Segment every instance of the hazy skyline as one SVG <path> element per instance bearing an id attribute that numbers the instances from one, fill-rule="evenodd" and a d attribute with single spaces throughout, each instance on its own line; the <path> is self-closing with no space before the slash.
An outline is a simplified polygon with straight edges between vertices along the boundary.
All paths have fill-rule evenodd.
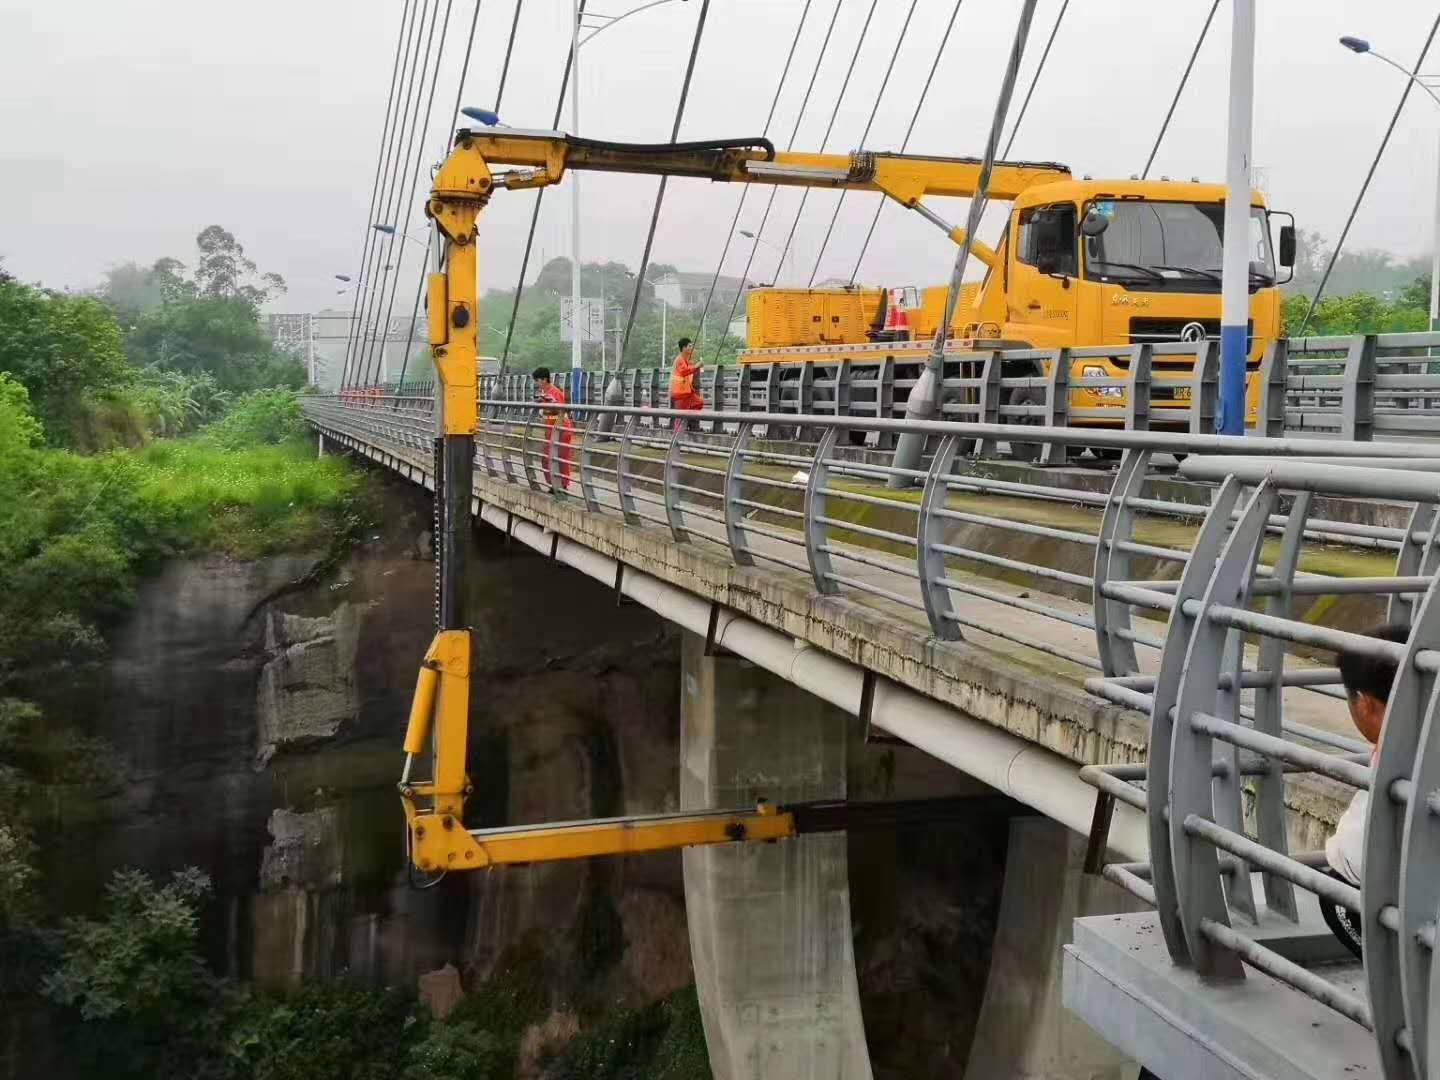
<path id="1" fill-rule="evenodd" d="M 190 260 L 194 234 L 212 222 L 231 229 L 263 269 L 281 273 L 291 286 L 279 309 L 306 310 L 338 303 L 332 274 L 356 274 L 402 3 L 291 4 L 262 0 L 240 7 L 157 0 L 61 5 L 0 0 L 0 254 L 11 273 L 55 287 L 91 288 L 109 265 L 173 255 Z M 1261 1 L 1259 7 L 1254 158 L 1273 207 L 1293 211 L 1300 226 L 1336 238 L 1404 83 L 1399 72 L 1335 44 L 1341 33 L 1362 36 L 1407 67 L 1413 63 L 1436 12 L 1421 2 Z M 1128 176 L 1141 168 L 1210 0 L 1073 0 L 1011 156 L 1066 162 L 1079 174 Z M 648 10 L 601 36 L 582 53 L 582 134 L 657 142 L 667 138 L 699 1 Z M 804 0 L 713 0 L 681 139 L 759 135 Z M 1016 0 L 965 0 L 910 150 L 970 155 L 981 151 L 1017 9 Z M 1348 244 L 1415 255 L 1432 249 L 1440 106 L 1413 92 Z M 1231 7 L 1223 2 L 1153 172 L 1178 177 L 1222 177 Z M 515 126 L 548 127 L 562 70 L 571 0 L 525 2 L 502 118 Z M 740 188 L 686 180 L 671 184 L 652 259 L 713 270 Z M 583 179 L 582 258 L 639 262 L 656 180 L 587 174 Z M 913 215 L 892 208 L 866 258 L 862 278 L 892 285 L 943 280 L 954 252 L 937 232 Z M 866 148 L 898 147 L 953 0 L 921 0 Z M 857 144 L 910 0 L 881 0 L 826 150 L 844 152 Z M 513 286 L 534 194 L 500 192 L 482 218 L 482 288 Z M 795 145 L 817 150 L 871 0 L 840 0 L 842 11 Z M 514 0 L 483 0 L 464 102 L 492 107 Z M 442 155 L 473 6 L 470 0 L 454 0 L 424 161 Z M 770 135 L 783 147 L 836 0 L 815 0 Z M 850 197 L 817 278 L 849 274 L 877 196 Z M 797 232 L 794 276 L 805 283 L 837 195 L 813 193 Z M 569 251 L 569 198 L 547 196 L 532 262 Z M 1022 96 L 1062 0 L 1041 0 L 1021 76 Z M 782 191 L 764 235 L 781 244 L 801 196 Z M 756 228 L 767 192 L 750 195 L 741 227 Z M 752 277 L 772 280 L 776 254 L 762 246 Z M 597 0 L 601 11 L 626 11 L 636 0 Z M 424 222 L 417 197 L 409 199 L 412 231 Z M 936 203 L 941 214 L 958 222 L 964 206 Z M 745 258 L 733 249 L 725 272 L 739 273 Z M 1440 74 L 1440 45 L 1425 69 Z"/>

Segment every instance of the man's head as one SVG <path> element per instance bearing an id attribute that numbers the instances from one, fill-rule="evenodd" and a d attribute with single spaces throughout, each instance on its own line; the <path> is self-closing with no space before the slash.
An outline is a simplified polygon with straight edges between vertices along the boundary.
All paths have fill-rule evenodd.
<path id="1" fill-rule="evenodd" d="M 541 366 L 533 370 L 532 375 L 534 382 L 540 386 L 546 386 L 550 384 L 551 380 L 551 370 L 547 367 Z"/>
<path id="2" fill-rule="evenodd" d="M 681 337 L 678 342 L 679 351 L 683 353 L 691 349 L 692 345 L 692 340 L 687 337 Z"/>
<path id="3" fill-rule="evenodd" d="M 1370 656 L 1352 652 L 1339 652 L 1337 659 L 1352 719 L 1360 733 L 1371 743 L 1378 743 L 1386 709 L 1397 672 L 1397 664 L 1388 658 Z M 1372 628 L 1365 632 L 1370 636 L 1392 642 L 1403 643 L 1408 640 L 1410 630 L 1406 624 L 1391 623 Z"/>

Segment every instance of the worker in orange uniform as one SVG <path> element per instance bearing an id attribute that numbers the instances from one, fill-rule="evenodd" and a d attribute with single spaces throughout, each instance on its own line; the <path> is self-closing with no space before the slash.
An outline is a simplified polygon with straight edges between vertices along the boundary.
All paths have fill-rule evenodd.
<path id="1" fill-rule="evenodd" d="M 678 341 L 679 350 L 673 365 L 670 386 L 671 408 L 698 411 L 704 408 L 704 398 L 695 390 L 694 380 L 704 366 L 694 361 L 693 356 L 694 349 L 691 339 L 682 337 Z M 686 420 L 677 418 L 673 429 L 678 434 L 688 425 Z"/>
<path id="2" fill-rule="evenodd" d="M 542 471 L 547 485 L 553 489 L 555 485 L 552 475 L 552 460 L 558 460 L 558 472 L 561 486 L 568 491 L 571 480 L 571 449 L 573 438 L 573 425 L 566 411 L 559 407 L 541 409 L 545 433 L 542 454 Z M 537 403 L 564 406 L 567 402 L 565 392 L 552 382 L 550 369 L 542 366 L 532 372 Z"/>

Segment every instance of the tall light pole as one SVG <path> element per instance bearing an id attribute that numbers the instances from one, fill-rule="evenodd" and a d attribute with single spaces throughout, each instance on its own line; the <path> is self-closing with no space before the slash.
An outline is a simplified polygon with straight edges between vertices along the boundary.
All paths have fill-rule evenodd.
<path id="1" fill-rule="evenodd" d="M 663 369 L 666 365 L 666 352 L 668 336 L 668 302 L 656 292 L 656 298 L 660 300 L 662 307 L 662 326 L 659 347 L 659 366 Z M 645 283 L 650 284 L 653 292 L 659 283 L 654 278 L 646 278 Z"/>
<path id="2" fill-rule="evenodd" d="M 1429 323 L 1431 331 L 1440 329 L 1440 163 L 1437 163 L 1436 206 L 1434 229 L 1434 252 L 1432 256 Z M 1440 99 L 1435 90 L 1423 77 L 1416 76 L 1394 60 L 1373 50 L 1368 40 L 1351 36 L 1344 36 L 1339 39 L 1340 44 L 1358 54 L 1372 56 L 1395 68 L 1408 80 L 1425 91 L 1439 107 Z"/>
<path id="3" fill-rule="evenodd" d="M 1216 426 L 1217 434 L 1244 435 L 1246 414 L 1246 369 L 1250 299 L 1249 279 L 1252 177 L 1251 162 L 1253 114 L 1255 13 L 1255 0 L 1234 0 L 1232 7 L 1232 29 L 1229 92 L 1226 182 L 1222 270 L 1221 354 L 1219 397 Z"/>

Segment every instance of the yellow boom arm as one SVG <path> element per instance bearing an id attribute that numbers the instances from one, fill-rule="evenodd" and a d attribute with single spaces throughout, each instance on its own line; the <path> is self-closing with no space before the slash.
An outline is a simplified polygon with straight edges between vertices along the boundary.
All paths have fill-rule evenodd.
<path id="1" fill-rule="evenodd" d="M 463 805 L 470 789 L 466 768 L 472 640 L 464 616 L 464 573 L 470 526 L 471 478 L 477 417 L 477 221 L 494 190 L 540 188 L 556 183 L 572 169 L 703 178 L 719 181 L 879 192 L 932 221 L 958 243 L 965 237 L 922 204 L 925 196 L 974 196 L 981 171 L 981 160 L 863 152 L 842 155 L 777 153 L 766 139 L 647 145 L 593 141 L 557 133 L 500 129 L 460 130 L 451 153 L 436 174 L 426 210 L 442 240 L 443 268 L 428 278 L 429 341 L 439 384 L 435 484 L 441 527 L 436 546 L 439 630 L 423 662 L 405 739 L 406 764 L 400 784 L 413 865 L 430 872 L 537 860 L 790 835 L 789 815 L 763 812 L 743 816 L 683 815 L 672 820 L 471 833 L 462 826 Z M 1033 185 L 1069 178 L 1069 169 L 1057 164 L 997 162 L 991 175 L 988 197 L 1008 202 Z M 412 780 L 411 769 L 428 744 L 434 761 L 431 780 Z M 977 242 L 971 247 L 982 261 L 993 264 L 994 251 Z"/>

